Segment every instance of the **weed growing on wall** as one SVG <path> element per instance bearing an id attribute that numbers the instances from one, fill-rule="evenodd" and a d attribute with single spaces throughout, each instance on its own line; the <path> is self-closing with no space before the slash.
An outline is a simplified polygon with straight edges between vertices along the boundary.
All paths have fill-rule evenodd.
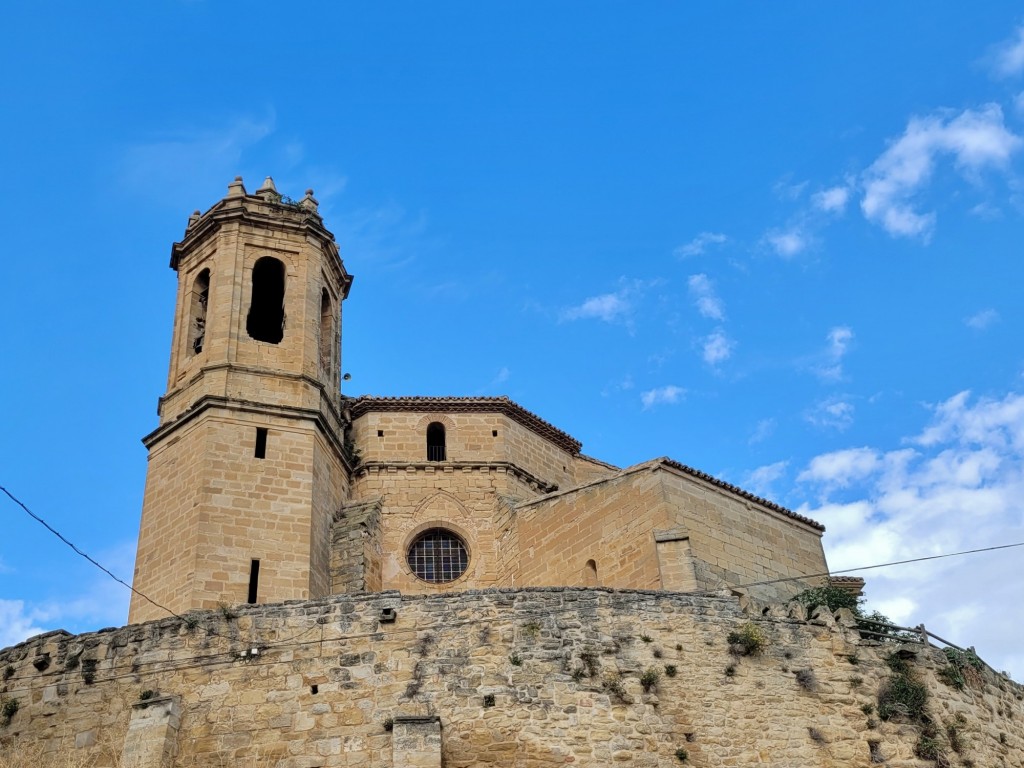
<path id="1" fill-rule="evenodd" d="M 727 636 L 730 653 L 736 656 L 752 656 L 760 654 L 767 646 L 767 636 L 764 630 L 758 625 L 752 622 L 747 622 L 737 630 L 730 632 Z"/>
<path id="2" fill-rule="evenodd" d="M 963 651 L 953 648 L 945 648 L 943 652 L 948 662 L 938 673 L 939 678 L 948 685 L 961 691 L 969 684 L 975 687 L 979 686 L 982 679 L 981 675 L 984 665 L 980 658 L 972 651 Z"/>
<path id="3" fill-rule="evenodd" d="M 812 669 L 802 669 L 795 672 L 795 678 L 800 687 L 810 692 L 816 691 L 818 686 L 815 674 Z"/>
<path id="4" fill-rule="evenodd" d="M 0 725 L 8 726 L 20 707 L 19 700 L 12 698 L 4 697 L 0 699 Z"/>
<path id="5" fill-rule="evenodd" d="M 650 692 L 656 688 L 661 675 L 659 673 L 655 668 L 649 668 L 641 674 L 639 680 L 642 687 L 645 692 Z"/>

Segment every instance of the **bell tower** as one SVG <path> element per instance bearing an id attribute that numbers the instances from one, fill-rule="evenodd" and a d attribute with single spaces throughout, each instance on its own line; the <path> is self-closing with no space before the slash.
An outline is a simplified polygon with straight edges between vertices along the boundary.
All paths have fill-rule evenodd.
<path id="1" fill-rule="evenodd" d="M 341 306 L 352 284 L 331 233 L 325 228 L 311 189 L 297 202 L 280 196 L 269 176 L 255 195 L 247 193 L 239 176 L 228 187 L 228 195 L 204 213 L 190 216 L 183 240 L 172 247 L 170 264 L 178 279 L 167 390 L 158 403 L 159 427 L 142 440 L 150 452 L 134 579 L 135 589 L 177 613 L 229 604 L 315 598 L 329 593 L 329 550 L 331 517 L 347 496 L 351 468 L 345 455 L 340 397 Z M 128 620 L 133 623 L 166 616 L 165 611 L 133 593 Z"/>

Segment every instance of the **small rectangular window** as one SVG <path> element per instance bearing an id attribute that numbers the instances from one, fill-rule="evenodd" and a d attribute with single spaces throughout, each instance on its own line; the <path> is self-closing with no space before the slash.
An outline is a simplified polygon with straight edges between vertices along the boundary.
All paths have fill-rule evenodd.
<path id="1" fill-rule="evenodd" d="M 382 430 L 378 430 L 377 433 L 378 438 L 384 437 L 384 431 Z"/>
<path id="2" fill-rule="evenodd" d="M 268 432 L 268 428 L 256 428 L 256 436 L 254 458 L 263 459 L 266 457 L 266 452 Z"/>
<path id="3" fill-rule="evenodd" d="M 497 437 L 498 435 L 498 431 L 496 430 L 492 430 L 492 437 Z"/>
<path id="4" fill-rule="evenodd" d="M 257 601 L 260 561 L 254 558 L 251 563 L 247 602 L 254 605 Z"/>

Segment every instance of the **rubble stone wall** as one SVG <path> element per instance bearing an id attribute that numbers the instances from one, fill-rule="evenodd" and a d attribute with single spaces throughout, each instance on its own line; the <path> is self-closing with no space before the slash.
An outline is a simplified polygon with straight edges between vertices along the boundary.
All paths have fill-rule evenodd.
<path id="1" fill-rule="evenodd" d="M 77 636 L 51 632 L 0 652 L 0 749 L 46 752 L 38 768 L 81 754 L 100 766 L 275 766 L 282 768 L 437 766 L 603 767 L 608 766 L 791 766 L 795 768 L 864 768 L 881 763 L 897 768 L 925 768 L 939 763 L 914 755 L 922 750 L 922 718 L 879 717 L 878 694 L 894 679 L 889 657 L 899 651 L 909 672 L 927 690 L 927 722 L 946 765 L 1018 768 L 1024 764 L 1024 688 L 989 670 L 970 676 L 961 690 L 943 681 L 946 658 L 934 647 L 870 643 L 827 612 L 808 618 L 800 606 L 764 608 L 725 597 L 696 597 L 673 593 L 551 588 L 408 596 L 390 592 L 200 613 Z M 728 635 L 753 631 L 764 639 L 759 653 L 740 655 Z"/>

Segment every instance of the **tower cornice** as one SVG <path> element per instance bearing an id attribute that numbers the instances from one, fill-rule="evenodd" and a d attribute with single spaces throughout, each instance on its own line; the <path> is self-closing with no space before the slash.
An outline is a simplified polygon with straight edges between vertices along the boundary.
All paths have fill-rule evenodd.
<path id="1" fill-rule="evenodd" d="M 187 254 L 197 249 L 201 243 L 215 236 L 226 225 L 236 222 L 256 228 L 271 228 L 301 233 L 315 240 L 335 258 L 328 259 L 343 289 L 342 299 L 347 298 L 353 279 L 345 268 L 333 234 L 325 226 L 316 208 L 301 203 L 292 203 L 269 200 L 257 195 L 229 195 L 200 215 L 191 217 L 183 239 L 172 244 L 169 266 L 177 271 L 182 260 Z"/>

